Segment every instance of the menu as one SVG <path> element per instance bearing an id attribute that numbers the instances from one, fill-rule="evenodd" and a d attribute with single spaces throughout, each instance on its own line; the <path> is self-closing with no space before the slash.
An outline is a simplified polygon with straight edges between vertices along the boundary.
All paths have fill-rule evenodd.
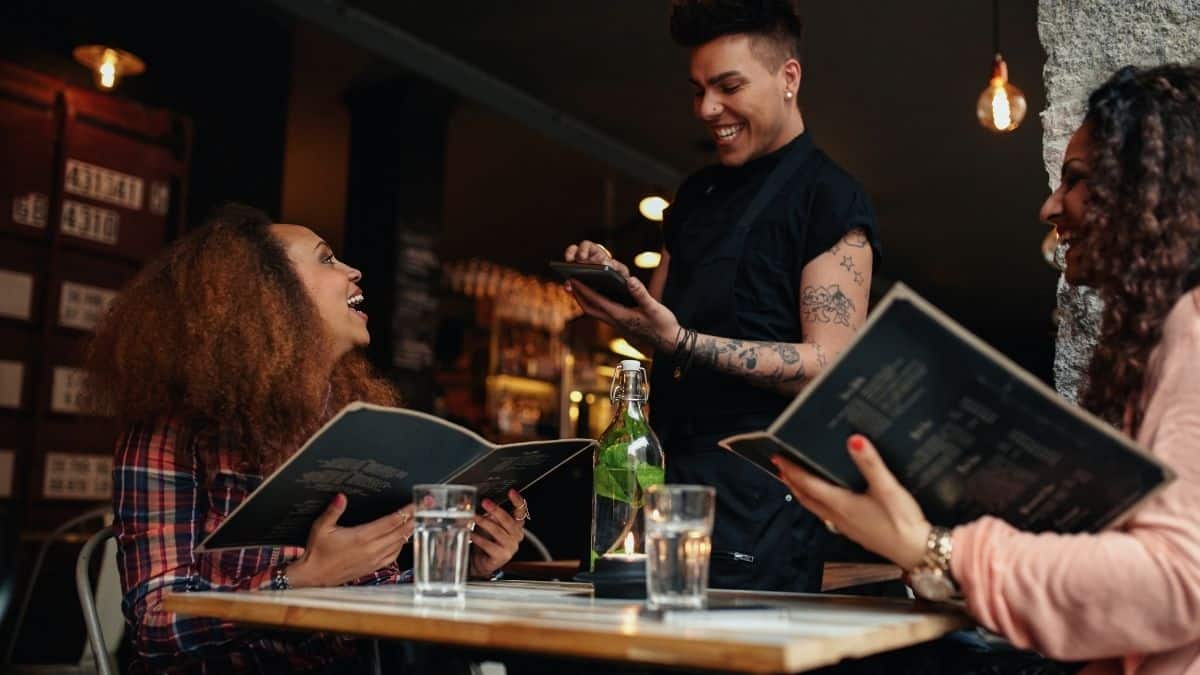
<path id="1" fill-rule="evenodd" d="M 338 525 L 354 526 L 375 520 L 410 503 L 414 484 L 455 483 L 477 486 L 477 504 L 486 497 L 503 506 L 509 489 L 524 490 L 593 445 L 591 439 L 563 439 L 495 445 L 464 428 L 418 411 L 352 402 L 308 440 L 287 462 L 274 472 L 197 547 L 198 552 L 264 546 L 304 546 L 313 521 L 324 511 L 336 493 L 344 493 L 349 501 Z"/>
<path id="2" fill-rule="evenodd" d="M 949 527 L 993 514 L 1026 531 L 1091 532 L 1116 524 L 1139 503 L 1174 479 L 1171 471 L 1128 437 L 1067 400 L 950 319 L 901 283 L 893 286 L 851 346 L 793 401 L 766 431 L 727 437 L 720 444 L 776 476 L 770 457 L 781 454 L 838 485 L 861 492 L 867 485 L 846 451 L 847 437 L 857 432 L 870 438 L 897 479 L 913 494 L 932 523 Z"/>

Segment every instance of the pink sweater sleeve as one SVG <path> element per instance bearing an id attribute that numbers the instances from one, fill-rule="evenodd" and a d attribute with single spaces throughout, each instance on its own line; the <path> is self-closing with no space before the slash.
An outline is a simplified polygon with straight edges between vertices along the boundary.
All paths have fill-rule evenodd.
<path id="1" fill-rule="evenodd" d="M 1147 384 L 1148 402 L 1138 440 L 1177 473 L 1177 480 L 1144 505 L 1118 529 L 1090 535 L 1027 534 L 993 518 L 984 518 L 953 531 L 952 570 L 965 595 L 969 611 L 981 624 L 1009 638 L 1015 644 L 1059 659 L 1080 660 L 1159 652 L 1200 640 L 1200 318 L 1191 294 L 1183 298 L 1168 317 L 1162 342 L 1150 359 Z"/>

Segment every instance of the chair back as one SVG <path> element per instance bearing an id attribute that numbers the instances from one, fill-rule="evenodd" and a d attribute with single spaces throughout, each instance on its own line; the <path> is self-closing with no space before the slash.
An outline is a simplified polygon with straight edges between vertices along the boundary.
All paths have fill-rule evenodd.
<path id="1" fill-rule="evenodd" d="M 114 533 L 111 526 L 106 526 L 91 537 L 82 548 L 77 559 L 76 570 L 76 584 L 88 638 L 88 644 L 84 655 L 90 650 L 98 675 L 111 675 L 114 671 L 111 654 L 115 651 L 115 645 L 111 646 L 105 641 L 105 630 L 102 621 L 101 613 L 97 607 L 97 596 L 106 594 L 107 590 L 114 585 L 115 577 L 115 547 L 111 546 Z M 90 577 L 91 561 L 95 551 L 102 546 L 106 555 L 101 567 L 99 583 L 100 592 L 93 591 Z M 110 608 L 114 603 L 109 599 L 102 598 L 104 607 Z M 108 558 L 114 558 L 114 563 L 110 570 L 106 570 Z M 114 637 L 119 641 L 120 624 L 116 630 L 109 633 L 119 633 Z"/>

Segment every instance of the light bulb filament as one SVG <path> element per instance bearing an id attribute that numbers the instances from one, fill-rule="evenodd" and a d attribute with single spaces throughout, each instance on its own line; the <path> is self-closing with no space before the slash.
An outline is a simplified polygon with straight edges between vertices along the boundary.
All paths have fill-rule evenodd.
<path id="1" fill-rule="evenodd" d="M 116 53 L 110 49 L 105 51 L 98 69 L 100 79 L 99 82 L 102 87 L 110 89 L 115 86 L 117 74 L 116 70 L 116 66 L 118 58 Z"/>
<path id="2" fill-rule="evenodd" d="M 1012 118 L 1009 98 L 1003 81 L 998 78 L 992 80 L 992 93 L 991 106 L 994 126 L 998 129 L 1004 130 L 1009 129 L 1012 125 Z"/>

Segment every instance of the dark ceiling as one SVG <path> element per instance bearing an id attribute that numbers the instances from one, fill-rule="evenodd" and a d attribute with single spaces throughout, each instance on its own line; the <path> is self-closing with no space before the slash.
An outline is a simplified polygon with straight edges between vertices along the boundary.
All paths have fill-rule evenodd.
<path id="1" fill-rule="evenodd" d="M 803 2 L 806 31 L 802 101 L 808 125 L 819 145 L 864 183 L 875 205 L 883 232 L 886 277 L 907 282 L 1039 371 L 1047 360 L 1055 273 L 1041 261 L 1037 250 L 1045 230 L 1035 215 L 1047 192 L 1038 112 L 1045 107 L 1041 73 L 1044 56 L 1037 37 L 1035 0 L 1001 0 L 1000 34 L 1012 81 L 1026 91 L 1030 113 L 1017 132 L 1001 136 L 986 132 L 974 119 L 974 104 L 990 73 L 992 3 L 982 0 L 925 0 L 921 2 Z M 668 0 L 607 0 L 601 3 L 528 0 L 458 3 L 399 3 L 388 0 L 356 0 L 353 4 L 685 173 L 711 161 L 703 147 L 704 133 L 691 116 L 691 89 L 686 80 L 686 53 L 672 45 L 667 32 Z"/>

